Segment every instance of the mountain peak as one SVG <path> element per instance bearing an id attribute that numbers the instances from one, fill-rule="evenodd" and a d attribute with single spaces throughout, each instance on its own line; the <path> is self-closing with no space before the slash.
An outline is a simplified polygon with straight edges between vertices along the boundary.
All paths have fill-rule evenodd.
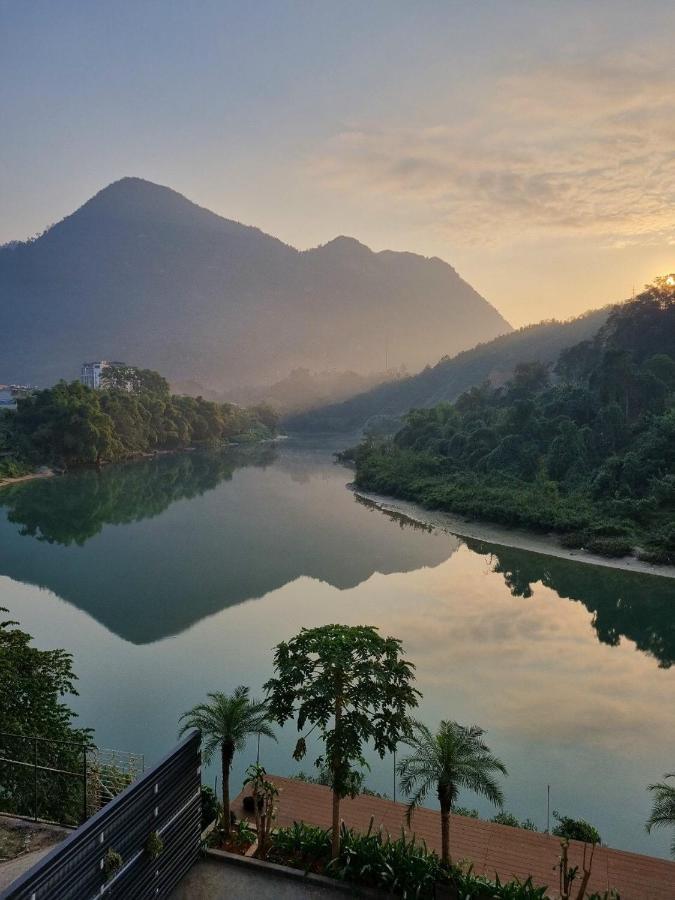
<path id="1" fill-rule="evenodd" d="M 373 254 L 372 250 L 364 244 L 352 237 L 343 235 L 339 235 L 325 244 L 316 248 L 317 251 L 326 252 L 335 255 L 341 255 L 345 254 L 353 255 L 357 253 L 364 256 Z"/>
<path id="2" fill-rule="evenodd" d="M 95 194 L 81 209 L 100 209 L 106 207 L 111 208 L 118 206 L 126 211 L 135 206 L 151 209 L 166 208 L 172 207 L 182 209 L 202 209 L 184 196 L 171 188 L 134 176 L 126 176 L 111 183 Z M 216 215 L 207 210 L 202 211 L 209 215 Z"/>
<path id="3" fill-rule="evenodd" d="M 0 249 L 0 294 L 9 326 L 0 330 L 0 381 L 42 383 L 76 376 L 81 360 L 106 356 L 157 369 L 174 381 L 193 379 L 213 388 L 278 381 L 294 368 L 369 373 L 380 366 L 385 328 L 389 359 L 413 369 L 511 329 L 496 310 L 448 267 L 438 270 L 422 256 L 376 254 L 358 240 L 342 235 L 319 248 L 301 253 L 257 229 L 229 220 L 199 206 L 172 189 L 138 177 L 124 177 L 106 187 L 38 239 L 14 249 Z"/>

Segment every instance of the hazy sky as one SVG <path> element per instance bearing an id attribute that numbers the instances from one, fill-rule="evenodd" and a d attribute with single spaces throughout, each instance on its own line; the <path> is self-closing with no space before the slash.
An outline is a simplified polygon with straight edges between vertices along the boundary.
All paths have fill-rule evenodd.
<path id="1" fill-rule="evenodd" d="M 467 0 L 463 2 L 344 0 L 304 2 L 148 0 L 0 0 L 0 241 L 26 237 L 69 213 L 103 186 L 125 175 L 137 175 L 169 186 L 221 214 L 257 226 L 302 249 L 343 234 L 352 235 L 376 249 L 406 249 L 446 259 L 515 325 L 553 316 L 566 316 L 627 296 L 656 274 L 675 270 L 675 2 Z"/>

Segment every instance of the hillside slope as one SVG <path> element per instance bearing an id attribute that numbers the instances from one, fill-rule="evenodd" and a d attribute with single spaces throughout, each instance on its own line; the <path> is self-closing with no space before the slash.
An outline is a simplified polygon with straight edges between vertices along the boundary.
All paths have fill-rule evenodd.
<path id="1" fill-rule="evenodd" d="M 287 418 L 284 426 L 294 431 L 350 433 L 364 427 L 375 417 L 400 417 L 413 408 L 430 407 L 442 401 L 452 401 L 464 391 L 488 379 L 496 386 L 508 380 L 518 362 L 536 360 L 546 363 L 554 361 L 563 349 L 593 336 L 606 321 L 610 308 L 595 310 L 567 322 L 547 321 L 517 330 L 462 352 L 451 358 L 446 357 L 433 367 L 428 367 L 418 374 L 384 384 L 340 403 L 335 404 L 300 415 Z"/>
<path id="2" fill-rule="evenodd" d="M 643 560 L 673 565 L 675 556 L 675 287 L 663 277 L 632 301 L 614 308 L 596 336 L 566 349 L 559 356 L 553 380 L 548 366 L 526 360 L 517 366 L 513 377 L 504 387 L 475 386 L 451 403 L 412 411 L 392 441 L 365 440 L 355 452 L 357 485 L 372 491 L 399 496 L 435 508 L 502 525 L 562 533 L 567 547 L 581 547 L 609 556 L 624 556 L 639 547 Z"/>
<path id="3" fill-rule="evenodd" d="M 219 217 L 169 189 L 134 177 L 113 183 L 37 239 L 0 247 L 0 300 L 4 322 L 0 334 L 0 382 L 28 381 L 43 384 L 76 376 L 83 359 L 108 358 L 160 370 L 172 381 L 194 379 L 213 389 L 274 382 L 296 368 L 350 370 L 365 374 L 384 367 L 386 346 L 390 363 L 418 369 L 443 353 L 457 351 L 510 330 L 508 322 L 446 263 L 408 253 L 374 252 L 351 238 L 340 237 L 323 246 L 302 253 L 257 229 Z"/>

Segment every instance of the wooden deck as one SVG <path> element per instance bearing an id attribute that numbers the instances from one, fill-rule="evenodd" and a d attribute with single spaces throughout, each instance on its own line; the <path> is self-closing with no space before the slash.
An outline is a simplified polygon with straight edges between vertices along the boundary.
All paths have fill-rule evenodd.
<path id="1" fill-rule="evenodd" d="M 557 896 L 558 874 L 555 869 L 560 853 L 560 839 L 547 835 L 460 816 L 452 816 L 450 830 L 451 854 L 454 861 L 467 860 L 473 863 L 474 870 L 491 878 L 498 874 L 501 879 L 526 879 L 530 874 L 537 885 L 550 885 L 552 898 Z M 620 893 L 621 900 L 675 900 L 675 862 L 597 846 L 588 890 L 603 892 L 613 888 Z M 268 776 L 280 790 L 277 824 L 284 826 L 300 821 L 326 828 L 331 824 L 331 791 L 327 788 L 277 776 Z M 356 830 L 366 831 L 373 816 L 375 828 L 381 827 L 392 836 L 398 836 L 405 825 L 406 805 L 368 796 L 360 796 L 342 801 L 340 814 L 346 825 Z M 414 814 L 411 830 L 430 847 L 440 852 L 440 813 L 423 807 Z M 584 844 L 574 841 L 570 845 L 570 865 L 582 864 Z M 243 791 L 232 804 L 237 818 L 247 818 L 242 806 Z"/>

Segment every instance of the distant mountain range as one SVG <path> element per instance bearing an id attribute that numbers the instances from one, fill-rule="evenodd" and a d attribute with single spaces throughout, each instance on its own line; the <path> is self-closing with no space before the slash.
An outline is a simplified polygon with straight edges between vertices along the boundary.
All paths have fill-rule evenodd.
<path id="1" fill-rule="evenodd" d="M 172 381 L 196 380 L 213 390 L 275 382 L 302 366 L 314 371 L 347 370 L 365 374 L 403 365 L 414 371 L 445 354 L 451 354 L 512 330 L 503 317 L 447 264 L 439 259 L 388 251 L 375 253 L 352 238 L 342 237 L 303 253 L 260 231 L 223 218 L 196 205 L 174 191 L 137 178 L 124 178 L 101 191 L 82 207 L 32 241 L 11 243 L 0 248 L 0 381 L 46 384 L 76 377 L 83 360 L 106 358 L 157 369 Z"/>
<path id="2" fill-rule="evenodd" d="M 592 337 L 605 322 L 612 306 L 589 312 L 568 322 L 546 321 L 516 330 L 451 357 L 445 357 L 435 366 L 426 368 L 418 374 L 386 383 L 341 402 L 286 418 L 285 424 L 290 430 L 323 433 L 355 432 L 369 425 L 381 424 L 385 428 L 389 419 L 397 419 L 413 408 L 431 407 L 442 401 L 453 401 L 466 390 L 486 380 L 497 386 L 507 381 L 518 363 L 537 360 L 546 363 L 555 362 L 561 350 Z"/>

